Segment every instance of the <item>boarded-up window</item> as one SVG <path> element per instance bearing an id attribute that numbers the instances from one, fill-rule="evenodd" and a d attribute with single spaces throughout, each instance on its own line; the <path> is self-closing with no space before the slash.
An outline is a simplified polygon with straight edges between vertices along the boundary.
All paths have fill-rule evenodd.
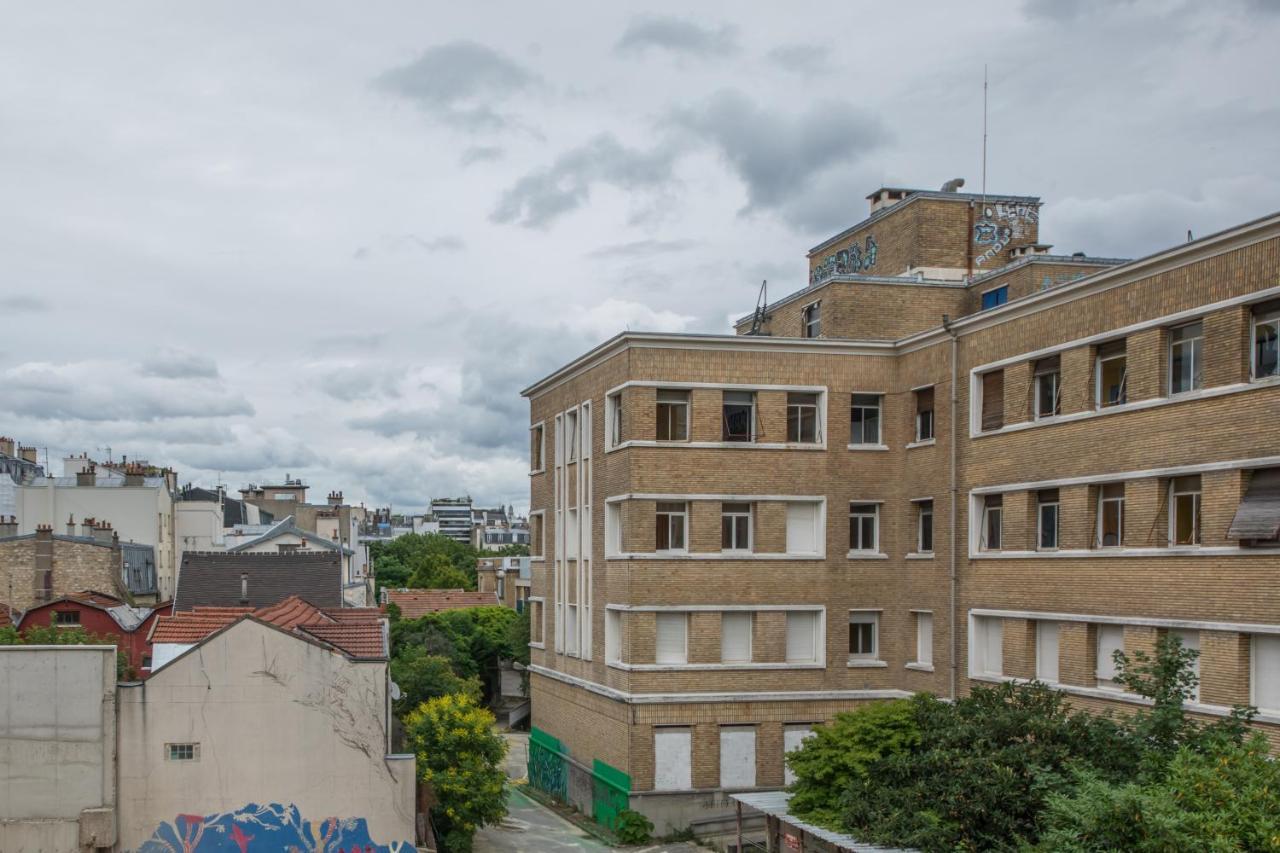
<path id="1" fill-rule="evenodd" d="M 655 728 L 654 733 L 655 773 L 654 786 L 655 790 L 687 790 L 691 788 L 691 730 L 687 728 Z"/>
<path id="2" fill-rule="evenodd" d="M 1244 543 L 1255 542 L 1273 542 L 1280 537 L 1280 467 L 1253 471 L 1248 490 L 1237 510 L 1227 533 L 1229 539 L 1239 540 Z"/>
<path id="3" fill-rule="evenodd" d="M 754 726 L 725 726 L 720 728 L 720 787 L 725 788 L 747 788 L 754 787 L 756 783 L 756 732 Z"/>
<path id="4" fill-rule="evenodd" d="M 990 431 L 1000 429 L 1004 424 L 1004 381 L 1003 371 L 993 371 L 982 375 L 981 424 L 982 431 Z"/>

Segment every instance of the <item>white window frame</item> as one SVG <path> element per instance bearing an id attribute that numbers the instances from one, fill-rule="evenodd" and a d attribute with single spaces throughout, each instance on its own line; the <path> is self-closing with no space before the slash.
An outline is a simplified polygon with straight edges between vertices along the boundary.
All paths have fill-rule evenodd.
<path id="1" fill-rule="evenodd" d="M 688 648 L 689 614 L 683 611 L 675 611 L 673 612 L 659 612 L 655 614 L 655 640 L 654 644 L 655 652 L 654 662 L 659 665 L 686 665 L 688 661 Z M 678 622 L 680 627 L 682 644 L 682 653 L 678 659 L 661 659 L 659 650 L 661 646 L 658 639 L 662 632 L 661 626 L 664 622 L 670 625 L 674 625 Z"/>
<path id="2" fill-rule="evenodd" d="M 544 561 L 546 557 L 546 511 L 542 509 L 532 510 L 527 514 L 530 527 L 530 548 L 531 554 L 530 559 L 534 561 Z M 533 530 L 535 516 L 538 521 L 537 554 L 533 553 L 534 541 Z"/>
<path id="3" fill-rule="evenodd" d="M 1177 396 L 1199 390 L 1203 387 L 1203 365 L 1204 331 L 1203 319 L 1171 328 L 1168 346 L 1168 387 L 1170 396 Z M 1182 346 L 1190 347 L 1191 369 L 1191 387 L 1178 390 L 1174 389 L 1174 360 L 1175 350 Z M 1195 326 L 1200 326 L 1199 335 L 1181 340 L 1174 340 L 1173 333 Z M 1196 382 L 1198 370 L 1200 382 Z"/>
<path id="4" fill-rule="evenodd" d="M 1197 654 L 1191 662 L 1191 672 L 1196 677 L 1197 682 L 1188 698 L 1189 702 L 1200 702 L 1201 676 L 1201 631 L 1197 629 L 1172 629 L 1169 633 L 1180 640 L 1184 649 L 1194 650 Z"/>
<path id="5" fill-rule="evenodd" d="M 623 554 L 622 541 L 623 528 L 622 515 L 622 502 L 606 502 L 604 515 L 606 558 L 613 557 L 618 557 Z"/>
<path id="6" fill-rule="evenodd" d="M 1280 695 L 1277 696 L 1277 700 L 1274 706 L 1263 705 L 1259 700 L 1258 686 L 1262 681 L 1259 665 L 1261 657 L 1258 649 L 1261 644 L 1272 646 L 1275 654 L 1280 658 L 1280 638 L 1275 635 L 1265 635 L 1253 634 L 1250 638 L 1250 683 L 1251 687 L 1250 704 L 1258 708 L 1260 712 L 1275 715 L 1280 715 Z"/>
<path id="7" fill-rule="evenodd" d="M 1203 481 L 1200 487 L 1194 490 L 1177 490 L 1177 480 L 1184 478 L 1175 476 L 1170 478 L 1169 484 L 1168 511 L 1168 543 L 1174 547 L 1198 547 L 1202 545 L 1203 537 L 1201 518 L 1203 491 Z M 1189 495 L 1192 499 L 1192 509 L 1194 520 L 1194 537 L 1191 543 L 1179 543 L 1176 538 L 1177 530 L 1177 507 L 1178 499 Z"/>
<path id="8" fill-rule="evenodd" d="M 926 610 L 918 610 L 914 612 L 916 623 L 916 641 L 915 664 L 919 667 L 927 667 L 932 668 L 933 664 L 934 623 L 933 612 Z"/>
<path id="9" fill-rule="evenodd" d="M 793 392 L 787 392 L 786 415 L 786 427 L 787 431 L 786 440 L 787 444 L 810 445 L 820 445 L 824 443 L 823 430 L 823 394 L 819 392 Z M 803 415 L 807 409 L 813 409 L 814 436 L 811 442 L 801 439 L 802 431 Z M 797 421 L 799 435 L 793 439 L 790 433 L 791 417 L 792 408 L 799 410 Z M 814 403 L 792 403 L 790 399 L 792 394 L 799 394 L 810 395 L 814 397 Z"/>
<path id="10" fill-rule="evenodd" d="M 1254 315 L 1251 320 L 1249 345 L 1250 353 L 1250 378 L 1256 380 L 1280 377 L 1280 359 L 1277 360 L 1277 372 L 1273 374 L 1259 375 L 1257 360 L 1257 327 L 1271 325 L 1276 329 L 1277 338 L 1280 338 L 1280 310 L 1273 310 L 1260 315 Z"/>
<path id="11" fill-rule="evenodd" d="M 606 439 L 607 445 L 606 450 L 614 449 L 623 443 L 621 434 L 622 418 L 622 392 L 619 391 L 606 396 Z"/>
<path id="12" fill-rule="evenodd" d="M 985 552 L 998 552 L 1003 550 L 1003 494 L 999 495 L 1001 503 L 995 507 L 988 504 L 989 498 L 996 496 L 992 495 L 983 495 L 981 499 L 982 505 L 982 512 L 980 517 L 979 542 L 979 550 Z M 997 528 L 999 541 L 993 548 L 988 540 L 988 532 L 991 526 L 990 517 L 993 512 L 998 516 Z"/>
<path id="13" fill-rule="evenodd" d="M 935 393 L 934 402 L 934 406 L 926 412 L 921 412 L 918 408 L 918 401 L 914 419 L 915 427 L 915 442 L 918 443 L 936 441 L 936 411 L 937 399 Z M 923 428 L 926 413 L 928 416 L 928 435 L 925 435 Z"/>
<path id="14" fill-rule="evenodd" d="M 1035 679 L 1048 684 L 1058 684 L 1060 679 L 1061 633 L 1060 623 L 1049 620 L 1036 620 L 1035 636 L 1036 640 Z M 1045 636 L 1051 629 L 1054 639 L 1053 675 L 1051 679 L 1041 665 L 1045 649 Z"/>
<path id="15" fill-rule="evenodd" d="M 742 390 L 734 389 L 722 391 L 721 410 L 721 439 L 735 444 L 747 444 L 757 442 L 759 438 L 758 419 L 758 407 L 759 403 L 757 391 L 751 390 Z M 741 395 L 750 397 L 749 412 L 749 438 L 744 440 L 736 439 L 730 439 L 725 436 L 725 408 L 728 404 L 725 398 L 730 395 Z M 740 406 L 746 404 L 739 402 L 735 402 L 730 405 Z"/>
<path id="16" fill-rule="evenodd" d="M 971 676 L 1003 677 L 1003 618 L 988 616 L 970 616 L 969 647 L 969 672 Z M 998 635 L 999 642 L 996 646 L 1000 652 L 999 666 L 994 668 L 987 652 L 991 649 L 993 638 L 992 633 Z"/>
<path id="17" fill-rule="evenodd" d="M 811 339 L 818 338 L 821 334 L 821 300 L 805 305 L 802 311 L 802 325 L 803 337 Z"/>
<path id="18" fill-rule="evenodd" d="M 564 414 L 564 427 L 566 438 L 566 447 L 565 462 L 570 463 L 576 461 L 580 456 L 579 437 L 579 412 L 576 406 L 567 410 Z"/>
<path id="19" fill-rule="evenodd" d="M 605 609 L 605 651 L 606 663 L 622 663 L 622 612 L 614 609 Z"/>
<path id="20" fill-rule="evenodd" d="M 876 610 L 859 610 L 855 609 L 849 611 L 848 621 L 851 641 L 853 634 L 852 625 L 872 625 L 872 650 L 859 652 L 848 651 L 848 659 L 853 662 L 866 661 L 879 661 L 880 648 L 879 643 L 880 611 Z"/>
<path id="21" fill-rule="evenodd" d="M 661 445 L 685 443 L 689 442 L 692 429 L 692 393 L 690 389 L 658 387 L 655 391 L 655 422 L 654 441 Z M 685 434 L 683 438 L 658 438 L 657 422 L 659 407 L 663 406 L 682 407 L 684 411 L 684 426 Z M 681 395 L 681 399 L 677 400 L 671 399 L 665 400 L 661 398 L 664 393 Z"/>
<path id="22" fill-rule="evenodd" d="M 752 662 L 754 651 L 753 647 L 754 619 L 754 613 L 750 610 L 743 611 L 725 611 L 721 613 L 721 662 L 731 664 L 746 664 Z M 725 620 L 730 619 L 745 619 L 747 626 L 747 639 L 746 658 L 738 659 L 726 657 L 724 652 Z"/>
<path id="23" fill-rule="evenodd" d="M 1033 416 L 1036 421 L 1059 416 L 1061 404 L 1061 369 L 1034 375 L 1033 404 Z M 1040 408 L 1042 383 L 1051 379 L 1053 383 L 1053 409 L 1049 412 L 1042 412 Z"/>
<path id="24" fill-rule="evenodd" d="M 857 530 L 860 547 L 855 548 L 850 541 L 849 554 L 880 554 L 880 506 L 879 502 L 857 501 L 851 501 L 849 505 L 849 521 L 851 535 L 854 528 L 854 520 L 858 518 Z M 872 518 L 872 536 L 874 540 L 870 548 L 865 547 L 866 543 L 862 542 L 862 519 Z M 861 507 L 871 507 L 871 512 L 860 511 L 854 512 L 854 506 Z"/>
<path id="25" fill-rule="evenodd" d="M 676 528 L 671 527 L 675 519 L 679 518 L 681 527 L 681 547 L 675 548 L 659 549 L 655 540 L 655 552 L 662 554 L 687 554 L 689 549 L 689 515 L 690 507 L 688 501 L 656 501 L 655 506 L 655 523 L 657 515 L 668 515 L 668 542 L 674 541 L 670 533 Z M 679 511 L 658 509 L 661 504 L 682 504 L 684 509 Z"/>
<path id="26" fill-rule="evenodd" d="M 825 556 L 826 545 L 825 528 L 825 501 L 788 501 L 786 505 L 789 514 L 793 506 L 804 505 L 813 507 L 813 520 L 814 528 L 813 532 L 814 546 L 813 550 L 793 550 L 789 534 L 790 524 L 790 519 L 788 515 L 787 534 L 785 544 L 785 553 L 790 556 Z"/>
<path id="27" fill-rule="evenodd" d="M 1118 690 L 1123 687 L 1116 682 L 1114 677 L 1118 672 L 1111 654 L 1103 654 L 1103 646 L 1104 636 L 1109 635 L 1113 636 L 1118 632 L 1120 643 L 1110 651 L 1120 650 L 1124 652 L 1124 626 L 1111 624 L 1095 624 L 1095 676 L 1098 688 Z"/>
<path id="28" fill-rule="evenodd" d="M 171 742 L 165 744 L 165 760 L 173 762 L 198 762 L 200 759 L 200 742 Z M 175 755 L 175 751 L 180 751 L 183 750 L 189 750 L 191 754 L 180 756 Z"/>
<path id="29" fill-rule="evenodd" d="M 923 554 L 933 554 L 936 546 L 935 538 L 936 530 L 934 523 L 935 504 L 932 498 L 913 501 L 916 507 L 917 549 L 916 553 Z M 925 551 L 923 534 L 925 516 L 929 518 L 930 548 Z"/>
<path id="30" fill-rule="evenodd" d="M 822 664 L 824 660 L 824 636 L 825 612 L 821 610 L 789 610 L 784 612 L 787 623 L 794 617 L 809 618 L 812 622 L 814 655 L 808 659 L 801 659 L 793 658 L 788 643 L 785 649 L 785 662 L 789 664 Z M 784 638 L 790 636 L 790 627 L 788 623 L 784 628 Z"/>
<path id="31" fill-rule="evenodd" d="M 1057 551 L 1061 546 L 1061 500 L 1040 502 L 1037 497 L 1036 508 L 1036 551 Z M 1043 545 L 1044 520 L 1043 508 L 1053 507 L 1054 531 L 1054 543 L 1051 547 Z"/>
<path id="32" fill-rule="evenodd" d="M 1128 350 L 1126 341 L 1126 350 L 1121 353 L 1116 353 L 1104 356 L 1098 355 L 1095 361 L 1095 407 L 1099 410 L 1125 405 L 1128 401 L 1127 394 Z M 1125 360 L 1125 365 L 1121 373 L 1119 401 L 1114 402 L 1104 402 L 1103 374 L 1104 364 L 1119 359 Z"/>
<path id="33" fill-rule="evenodd" d="M 749 502 L 741 501 L 721 502 L 721 553 L 731 553 L 748 554 L 754 552 L 754 506 Z M 746 540 L 745 547 L 735 547 L 725 548 L 723 542 L 724 521 L 726 517 L 736 519 L 745 517 L 747 521 Z M 726 511 L 725 507 L 729 505 L 745 505 L 747 508 L 745 512 L 740 510 Z M 735 523 L 731 528 L 733 532 L 731 538 L 737 540 L 737 527 Z M 733 545 L 741 545 L 735 541 Z"/>
<path id="34" fill-rule="evenodd" d="M 855 392 L 851 394 L 850 411 L 850 445 L 861 447 L 877 447 L 884 445 L 884 394 L 861 392 Z M 853 420 L 852 416 L 855 409 L 866 410 L 872 410 L 871 406 L 854 402 L 857 397 L 876 397 L 876 404 L 874 408 L 876 415 L 876 433 L 874 441 L 856 440 L 853 434 Z"/>
<path id="35" fill-rule="evenodd" d="M 1116 484 L 1109 483 L 1098 486 L 1098 499 L 1095 542 L 1097 548 L 1102 549 L 1123 548 L 1125 537 L 1125 494 L 1122 490 L 1121 497 L 1105 497 L 1105 486 Z M 1104 517 L 1107 504 L 1119 504 L 1117 523 L 1117 542 L 1113 545 L 1107 545 L 1103 544 L 1104 534 Z"/>

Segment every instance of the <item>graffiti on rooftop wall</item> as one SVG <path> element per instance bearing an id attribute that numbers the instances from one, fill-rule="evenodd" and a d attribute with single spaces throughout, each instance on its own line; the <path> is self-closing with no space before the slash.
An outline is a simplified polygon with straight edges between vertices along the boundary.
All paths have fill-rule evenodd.
<path id="1" fill-rule="evenodd" d="M 1000 203 L 984 206 L 981 219 L 974 223 L 973 242 L 976 246 L 987 248 L 975 258 L 975 264 L 981 266 L 995 257 L 1007 247 L 1012 241 L 1029 236 L 1033 225 L 1038 222 L 1038 208 L 1035 204 L 1021 203 Z"/>
<path id="2" fill-rule="evenodd" d="M 304 819 L 295 805 L 284 806 L 279 804 L 260 805 L 251 803 L 236 811 L 209 815 L 179 815 L 171 822 L 161 824 L 150 838 L 135 853 L 413 853 L 416 847 L 409 841 L 379 844 L 371 840 L 365 819 L 328 817 L 317 820 Z"/>
<path id="3" fill-rule="evenodd" d="M 810 284 L 816 284 L 826 280 L 835 275 L 854 274 L 870 270 L 876 264 L 878 245 L 873 237 L 869 235 L 862 247 L 855 243 L 826 257 L 811 271 Z"/>

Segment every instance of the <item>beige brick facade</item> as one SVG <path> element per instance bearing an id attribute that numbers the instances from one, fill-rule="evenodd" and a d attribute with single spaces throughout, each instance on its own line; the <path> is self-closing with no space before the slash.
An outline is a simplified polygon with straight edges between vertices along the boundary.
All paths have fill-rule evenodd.
<path id="1" fill-rule="evenodd" d="M 1056 684 L 1084 708 L 1133 708 L 1132 699 L 1099 682 L 1099 646 L 1120 637 L 1124 651 L 1150 651 L 1166 631 L 1188 631 L 1198 637 L 1202 683 L 1196 713 L 1212 717 L 1255 697 L 1252 636 L 1280 632 L 1280 547 L 1238 542 L 1226 534 L 1255 469 L 1280 466 L 1280 379 L 1253 375 L 1249 352 L 1255 312 L 1280 294 L 1280 217 L 1258 222 L 1128 264 L 1007 254 L 1037 244 L 1036 219 L 1024 205 L 1021 235 L 966 280 L 934 285 L 880 278 L 917 268 L 969 268 L 968 204 L 927 197 L 881 213 L 810 254 L 814 270 L 837 248 L 876 240 L 876 269 L 827 279 L 771 308 L 766 336 L 625 335 L 529 388 L 532 424 L 546 424 L 545 471 L 531 475 L 531 508 L 545 519 L 547 544 L 532 578 L 545 639 L 532 653 L 533 724 L 561 739 L 579 760 L 599 758 L 630 774 L 635 792 L 657 786 L 654 727 L 679 726 L 690 731 L 692 790 L 720 788 L 720 726 L 754 726 L 757 787 L 781 786 L 784 726 L 819 722 L 862 703 L 919 691 L 955 696 L 979 681 L 1043 676 L 1053 657 L 1040 636 L 1057 636 Z M 1203 324 L 1201 385 L 1175 397 L 1170 386 L 1170 329 L 1198 320 Z M 1097 353 L 1121 338 L 1127 364 L 1123 404 L 1098 408 Z M 1173 482 L 1198 483 L 1199 541 L 1181 546 L 1170 539 Z M 853 394 L 880 395 L 879 442 L 855 441 L 850 412 Z M 1059 413 L 1036 421 L 1037 362 L 1058 358 Z M 1004 373 L 1003 426 L 981 430 L 982 373 Z M 687 433 L 672 441 L 656 440 L 660 393 L 663 400 L 687 400 Z M 970 676 L 971 619 L 1001 631 L 983 673 Z M 724 550 L 725 504 L 749 506 L 750 548 Z M 1123 534 L 1114 547 L 1100 547 L 1103 501 L 1123 493 Z M 589 400 L 589 449 L 568 459 L 563 431 Z M 742 393 L 752 393 L 752 441 L 726 441 Z M 933 439 L 916 441 L 917 391 L 933 389 Z M 983 549 L 983 506 L 1000 498 L 999 549 Z M 823 302 L 821 340 L 801 338 L 801 309 L 816 298 Z M 850 505 L 876 518 L 874 544 L 851 541 Z M 994 311 L 979 311 L 978 291 L 1005 279 L 1012 301 Z M 818 394 L 818 428 L 807 438 L 795 433 L 800 404 Z M 932 502 L 932 552 L 920 553 L 920 508 Z M 1057 535 L 1044 544 L 1041 502 L 1056 501 Z M 1264 708 L 1257 725 L 1276 741 L 1280 708 Z M 874 640 L 849 624 L 875 619 Z"/>
<path id="2" fill-rule="evenodd" d="M 36 604 L 71 594 L 91 590 L 128 598 L 122 579 L 122 557 L 120 548 L 110 543 L 95 542 L 79 537 L 56 536 L 46 527 L 33 534 L 0 539 L 0 606 L 5 604 L 19 613 Z"/>

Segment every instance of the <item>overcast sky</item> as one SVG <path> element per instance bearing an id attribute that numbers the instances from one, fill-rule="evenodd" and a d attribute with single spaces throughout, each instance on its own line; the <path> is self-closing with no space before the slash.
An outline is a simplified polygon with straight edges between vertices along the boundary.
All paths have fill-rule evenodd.
<path id="1" fill-rule="evenodd" d="M 952 176 L 980 186 L 983 63 L 990 64 L 989 190 L 1043 197 L 1041 237 L 1061 251 L 1132 257 L 1280 209 L 1280 1 L 1197 2 L 769 3 L 308 3 L 6 3 L 0 41 L 0 431 L 50 452 L 122 453 L 177 467 L 183 480 L 237 487 L 290 474 L 358 501 L 412 511 L 436 496 L 470 493 L 478 502 L 528 505 L 526 384 L 622 329 L 721 332 L 753 306 L 762 277 L 775 298 L 804 285 L 806 249 L 866 215 L 865 195 L 882 183 L 935 189 Z"/>

